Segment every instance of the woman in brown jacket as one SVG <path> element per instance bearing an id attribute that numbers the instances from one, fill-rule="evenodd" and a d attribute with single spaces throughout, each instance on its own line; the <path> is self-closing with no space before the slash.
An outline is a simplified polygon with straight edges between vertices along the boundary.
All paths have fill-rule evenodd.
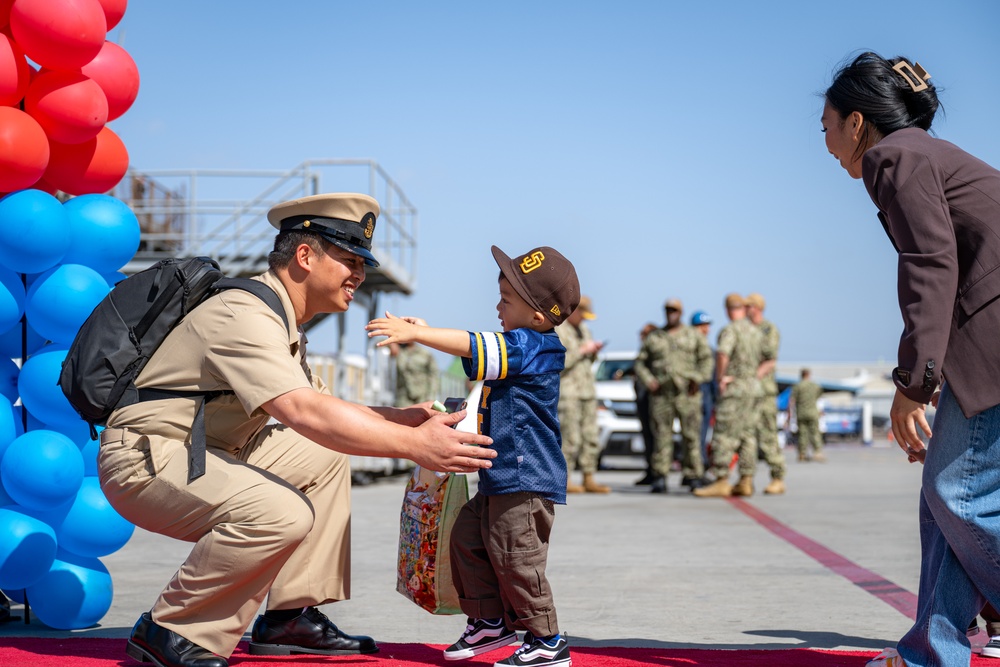
<path id="1" fill-rule="evenodd" d="M 965 630 L 987 601 L 1000 605 L 1000 171 L 947 142 L 927 134 L 939 104 L 929 74 L 917 63 L 903 58 L 886 59 L 868 51 L 838 71 L 826 95 L 822 123 L 828 149 L 853 178 L 861 178 L 879 211 L 878 216 L 898 253 L 898 299 L 904 323 L 893 379 L 897 389 L 890 415 L 895 439 L 911 461 L 925 461 L 919 509 L 922 561 L 916 622 L 896 646 L 867 664 L 871 667 L 933 667 L 969 664 L 971 657 Z M 925 406 L 935 400 L 937 407 L 933 435 L 925 417 Z M 918 429 L 931 439 L 926 448 Z"/>

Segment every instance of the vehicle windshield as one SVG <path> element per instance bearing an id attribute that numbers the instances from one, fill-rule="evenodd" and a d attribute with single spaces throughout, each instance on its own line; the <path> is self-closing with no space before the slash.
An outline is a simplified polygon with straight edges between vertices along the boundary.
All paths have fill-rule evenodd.
<path id="1" fill-rule="evenodd" d="M 634 359 L 625 359 L 615 360 L 605 359 L 600 362 L 595 373 L 595 377 L 597 381 L 608 381 L 632 378 Z"/>

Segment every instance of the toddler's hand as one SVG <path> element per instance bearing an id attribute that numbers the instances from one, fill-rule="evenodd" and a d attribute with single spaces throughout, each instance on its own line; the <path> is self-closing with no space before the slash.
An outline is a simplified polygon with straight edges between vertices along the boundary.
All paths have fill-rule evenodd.
<path id="1" fill-rule="evenodd" d="M 412 321 L 420 318 L 400 318 L 386 311 L 386 317 L 373 319 L 365 327 L 369 338 L 376 336 L 385 336 L 387 339 L 377 342 L 375 347 L 382 347 L 391 343 L 409 343 L 414 341 L 413 328 L 419 325 Z"/>

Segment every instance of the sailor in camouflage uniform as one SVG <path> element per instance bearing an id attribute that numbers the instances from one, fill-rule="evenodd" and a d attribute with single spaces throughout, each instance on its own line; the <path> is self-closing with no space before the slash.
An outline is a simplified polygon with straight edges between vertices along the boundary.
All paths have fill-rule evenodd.
<path id="1" fill-rule="evenodd" d="M 760 453 L 770 468 L 771 481 L 763 492 L 767 494 L 783 494 L 786 490 L 784 479 L 786 472 L 786 462 L 778 436 L 777 419 L 777 401 L 778 389 L 775 377 L 775 369 L 780 338 L 779 330 L 773 323 L 764 318 L 765 300 L 759 293 L 752 293 L 746 297 L 746 308 L 747 318 L 762 332 L 764 345 L 758 375 L 761 380 L 762 395 L 758 403 L 756 435 Z M 750 482 L 739 485 L 733 490 L 733 495 L 752 495 L 752 471 Z M 746 470 L 755 470 L 757 462 L 757 448 L 749 448 Z"/>
<path id="2" fill-rule="evenodd" d="M 694 328 L 681 324 L 683 308 L 679 299 L 669 299 L 664 305 L 667 322 L 663 328 L 652 331 L 644 340 L 635 364 L 636 377 L 649 389 L 650 411 L 656 443 L 652 460 L 653 474 L 651 493 L 667 493 L 667 475 L 673 462 L 673 425 L 675 418 L 680 420 L 683 452 L 682 457 L 683 484 L 695 488 L 701 487 L 704 468 L 700 445 L 703 400 L 700 386 L 711 379 L 713 362 L 711 349 L 703 335 Z"/>
<path id="3" fill-rule="evenodd" d="M 576 310 L 561 324 L 555 328 L 560 341 L 566 349 L 565 366 L 560 375 L 560 386 L 558 412 L 562 438 L 562 448 L 570 478 L 573 471 L 579 469 L 583 476 L 583 486 L 575 484 L 568 478 L 567 493 L 610 493 L 610 487 L 596 483 L 594 475 L 598 467 L 600 451 L 597 417 L 596 389 L 593 365 L 598 353 L 604 345 L 594 339 L 584 320 L 596 319 L 589 297 L 582 296 Z"/>
<path id="4" fill-rule="evenodd" d="M 729 480 L 729 472 L 733 454 L 742 449 L 756 448 L 755 433 L 757 402 L 762 393 L 757 372 L 763 352 L 762 333 L 746 319 L 745 301 L 739 294 L 729 294 L 724 301 L 730 323 L 719 332 L 717 348 L 716 373 L 719 395 L 716 407 L 716 418 L 712 444 L 712 469 L 716 482 L 692 491 L 698 497 L 731 496 L 733 488 Z M 740 468 L 741 479 L 749 474 L 751 483 L 753 472 Z"/>
<path id="5" fill-rule="evenodd" d="M 404 344 L 392 343 L 390 347 L 390 353 L 395 358 L 396 378 L 395 407 L 406 407 L 438 398 L 439 376 L 438 367 L 432 353 L 424 347 L 410 343 Z"/>
<path id="6" fill-rule="evenodd" d="M 823 440 L 819 425 L 819 411 L 817 402 L 823 392 L 822 387 L 811 380 L 811 370 L 803 368 L 800 375 L 800 382 L 793 387 L 790 396 L 790 409 L 794 410 L 798 429 L 798 461 L 803 462 L 811 460 L 821 462 L 826 460 L 823 451 Z M 813 454 L 810 460 L 810 447 L 811 445 Z"/>

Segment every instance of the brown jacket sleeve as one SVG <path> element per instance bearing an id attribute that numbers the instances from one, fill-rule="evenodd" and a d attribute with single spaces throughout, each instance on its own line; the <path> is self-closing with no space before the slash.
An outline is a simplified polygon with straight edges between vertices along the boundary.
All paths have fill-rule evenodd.
<path id="1" fill-rule="evenodd" d="M 902 393 L 913 400 L 927 404 L 940 384 L 948 345 L 959 280 L 956 236 L 944 190 L 944 175 L 924 152 L 911 149 L 906 145 L 883 142 L 869 150 L 864 157 L 864 179 L 873 200 L 882 213 L 880 217 L 898 252 L 898 299 L 904 325 L 898 351 L 898 366 L 893 372 L 893 380 Z"/>

